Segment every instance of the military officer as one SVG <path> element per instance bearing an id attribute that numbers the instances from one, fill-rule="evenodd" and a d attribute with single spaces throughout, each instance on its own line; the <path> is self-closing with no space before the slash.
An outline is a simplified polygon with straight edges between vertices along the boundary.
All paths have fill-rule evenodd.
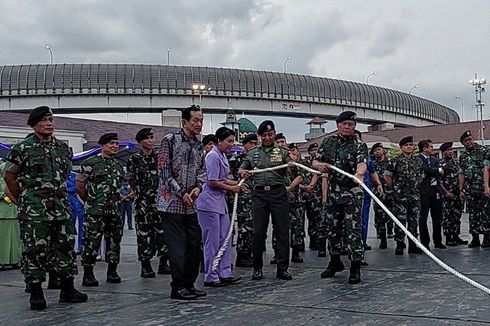
<path id="1" fill-rule="evenodd" d="M 78 303 L 87 301 L 88 297 L 74 288 L 73 281 L 76 274 L 76 263 L 73 246 L 69 241 L 76 233 L 71 217 L 66 187 L 66 183 L 71 167 L 71 152 L 68 146 L 53 136 L 54 128 L 54 119 L 51 109 L 46 106 L 41 106 L 32 110 L 28 118 L 27 124 L 34 129 L 34 133 L 12 147 L 8 155 L 4 176 L 11 200 L 18 205 L 18 217 L 21 222 L 21 237 L 23 241 L 23 271 L 26 283 L 30 289 L 30 310 L 41 310 L 46 309 L 46 301 L 43 294 L 42 285 L 49 265 L 61 279 L 61 289 L 59 301 L 63 303 Z"/>
<path id="2" fill-rule="evenodd" d="M 106 255 L 105 260 L 108 264 L 106 282 L 111 283 L 120 283 L 121 279 L 117 272 L 117 267 L 120 260 L 120 245 L 123 233 L 123 227 L 121 215 L 119 190 L 124 178 L 123 166 L 115 156 L 118 152 L 118 135 L 114 133 L 108 133 L 101 136 L 98 142 L 101 147 L 101 153 L 82 161 L 80 172 L 77 177 L 77 190 L 80 197 L 85 203 L 84 238 L 84 247 L 82 255 L 82 264 L 84 268 L 82 285 L 91 287 L 98 286 L 98 282 L 93 272 L 99 247 L 103 236 L 106 242 Z"/>
<path id="3" fill-rule="evenodd" d="M 321 182 L 318 181 L 318 176 L 315 174 L 306 174 L 305 185 L 301 187 L 303 191 L 303 196 L 305 199 L 305 205 L 306 217 L 308 220 L 308 226 L 307 230 L 309 237 L 309 248 L 312 250 L 318 250 L 318 231 L 321 215 Z M 318 143 L 313 143 L 308 146 L 309 159 L 305 161 L 305 165 L 310 166 L 315 158 L 317 157 L 318 147 Z"/>
<path id="4" fill-rule="evenodd" d="M 158 270 L 158 274 L 170 274 L 167 251 L 162 224 L 156 206 L 156 199 L 158 188 L 158 183 L 157 154 L 154 150 L 154 135 L 151 128 L 143 128 L 136 134 L 135 139 L 138 143 L 140 147 L 140 151 L 129 157 L 127 164 L 127 175 L 128 181 L 135 194 L 135 221 L 137 240 L 137 245 L 138 259 L 141 263 L 141 277 L 146 278 L 154 278 L 155 274 L 152 268 L 150 260 L 157 254 L 160 258 Z"/>

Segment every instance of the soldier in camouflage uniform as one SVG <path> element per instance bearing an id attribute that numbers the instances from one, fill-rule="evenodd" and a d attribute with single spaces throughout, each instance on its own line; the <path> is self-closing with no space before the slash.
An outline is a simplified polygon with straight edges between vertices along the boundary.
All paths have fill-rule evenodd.
<path id="1" fill-rule="evenodd" d="M 391 160 L 384 173 L 385 181 L 387 185 L 387 189 L 392 189 L 394 202 L 394 214 L 402 224 L 407 225 L 407 229 L 414 237 L 418 237 L 418 222 L 420 211 L 420 196 L 418 187 L 423 175 L 422 164 L 421 160 L 413 155 L 413 137 L 409 136 L 402 139 L 399 143 L 402 153 Z M 395 240 L 397 244 L 395 251 L 395 255 L 403 255 L 403 252 L 406 247 L 405 242 L 405 235 L 401 228 L 395 226 Z M 421 254 L 422 250 L 416 246 L 412 240 L 409 240 L 409 253 Z"/>
<path id="2" fill-rule="evenodd" d="M 79 196 L 85 203 L 84 238 L 84 249 L 82 255 L 82 263 L 84 270 L 82 286 L 98 286 L 98 282 L 93 272 L 99 247 L 103 236 L 106 242 L 106 251 L 105 260 L 108 264 L 106 281 L 110 283 L 120 283 L 121 279 L 117 272 L 117 266 L 120 260 L 120 245 L 123 233 L 123 227 L 121 215 L 119 190 L 122 184 L 124 177 L 123 167 L 120 161 L 114 157 L 118 152 L 118 136 L 114 133 L 109 133 L 101 136 L 98 142 L 102 147 L 101 153 L 82 161 L 80 172 L 77 177 L 77 188 Z"/>
<path id="3" fill-rule="evenodd" d="M 49 265 L 61 279 L 61 291 L 59 301 L 63 303 L 76 303 L 88 301 L 87 295 L 79 292 L 74 288 L 73 280 L 77 272 L 73 245 L 69 241 L 76 233 L 74 225 L 71 220 L 66 184 L 67 177 L 71 169 L 71 152 L 68 146 L 53 136 L 54 128 L 53 116 L 50 107 L 40 106 L 31 111 L 27 124 L 33 128 L 34 133 L 12 147 L 8 155 L 4 176 L 11 200 L 18 205 L 18 217 L 21 222 L 21 237 L 23 241 L 23 271 L 26 283 L 30 289 L 30 307 L 33 311 L 46 309 L 46 301 L 43 294 L 42 285 Z"/>
<path id="4" fill-rule="evenodd" d="M 143 128 L 137 133 L 135 138 L 140 147 L 140 151 L 134 154 L 128 159 L 127 166 L 127 175 L 128 181 L 135 194 L 135 221 L 137 240 L 137 245 L 138 259 L 141 263 L 141 277 L 146 278 L 154 278 L 155 274 L 151 265 L 151 259 L 157 254 L 160 258 L 158 270 L 158 274 L 170 274 L 170 268 L 168 264 L 168 258 L 163 229 L 159 214 L 156 208 L 156 199 L 158 188 L 157 154 L 153 149 L 155 143 L 152 130 L 151 128 Z"/>
<path id="5" fill-rule="evenodd" d="M 446 237 L 446 245 L 451 246 L 464 245 L 469 243 L 459 237 L 463 204 L 459 195 L 459 173 L 460 169 L 459 164 L 453 157 L 453 142 L 446 142 L 441 145 L 439 149 L 443 156 L 439 163 L 444 172 L 441 178 L 441 189 L 444 195 L 442 217 L 442 222 L 443 232 Z"/>
<path id="6" fill-rule="evenodd" d="M 362 181 L 367 168 L 367 146 L 354 133 L 356 125 L 356 114 L 351 111 L 345 111 L 338 116 L 336 120 L 338 130 L 336 135 L 329 136 L 322 141 L 318 153 L 318 160 L 313 161 L 313 167 L 321 172 L 328 172 L 328 200 L 324 212 L 324 216 L 329 243 L 330 261 L 325 271 L 321 274 L 321 278 L 331 278 L 338 272 L 343 270 L 344 266 L 341 260 L 341 238 L 344 234 L 351 249 L 351 264 L 348 282 L 353 285 L 361 281 L 360 267 L 364 254 L 364 249 L 361 237 L 361 212 L 363 196 L 363 192 L 359 184 L 349 178 L 330 170 L 331 164 L 355 176 Z"/>
<path id="7" fill-rule="evenodd" d="M 466 200 L 469 216 L 469 230 L 472 235 L 472 239 L 468 246 L 472 248 L 480 246 L 480 241 L 479 234 L 484 234 L 482 248 L 490 247 L 490 218 L 483 208 L 486 205 L 487 199 L 484 193 L 484 162 L 490 150 L 476 143 L 470 131 L 466 131 L 461 135 L 460 140 L 467 150 L 462 153 L 459 159 L 460 167 L 459 183 L 460 197 Z"/>
<path id="8" fill-rule="evenodd" d="M 318 250 L 318 230 L 321 217 L 321 185 L 316 174 L 305 174 L 304 186 L 300 186 L 303 191 L 303 197 L 305 200 L 305 206 L 306 216 L 308 220 L 308 227 L 307 231 L 310 239 L 309 244 L 309 248 L 312 250 Z M 318 145 L 317 143 L 309 144 L 308 151 L 310 158 L 304 161 L 304 165 L 311 167 L 313 160 L 317 157 Z"/>

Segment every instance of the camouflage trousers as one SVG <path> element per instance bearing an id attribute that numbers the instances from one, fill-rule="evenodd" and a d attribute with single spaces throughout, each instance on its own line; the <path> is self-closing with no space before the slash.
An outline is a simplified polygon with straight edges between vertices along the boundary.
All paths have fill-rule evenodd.
<path id="1" fill-rule="evenodd" d="M 403 224 L 414 237 L 418 237 L 418 223 L 420 212 L 420 200 L 407 200 L 401 201 L 396 199 L 393 204 L 394 212 L 395 217 Z M 405 234 L 402 229 L 395 225 L 395 231 L 394 240 L 397 242 L 405 242 Z"/>
<path id="2" fill-rule="evenodd" d="M 452 199 L 443 199 L 443 208 L 442 212 L 443 218 L 442 223 L 443 231 L 444 235 L 456 235 L 460 234 L 460 230 L 462 211 L 463 206 L 460 198 L 461 197 L 457 196 Z"/>
<path id="3" fill-rule="evenodd" d="M 156 209 L 143 210 L 136 205 L 135 216 L 135 222 L 137 241 L 137 247 L 138 259 L 139 261 L 146 260 L 151 260 L 156 255 L 160 257 L 165 257 L 168 255 L 165 240 L 162 222 L 161 223 L 160 215 Z"/>
<path id="4" fill-rule="evenodd" d="M 329 249 L 330 255 L 340 255 L 342 248 L 342 237 L 344 237 L 350 249 L 351 254 L 350 259 L 353 261 L 361 261 L 364 257 L 364 248 L 361 235 L 361 211 L 363 200 L 363 192 L 359 187 L 352 191 L 344 191 L 341 193 L 331 193 L 327 204 L 324 208 L 324 212 L 323 217 L 325 225 L 325 229 L 329 243 Z"/>
<path id="5" fill-rule="evenodd" d="M 376 230 L 378 235 L 387 233 L 387 228 L 393 230 L 393 221 L 383 209 L 374 201 L 373 202 L 374 218 L 374 222 Z M 393 199 L 385 199 L 381 201 L 389 210 L 393 210 Z"/>
<path id="6" fill-rule="evenodd" d="M 289 206 L 290 234 L 290 244 L 291 248 L 295 248 L 304 245 L 305 231 L 305 221 L 304 202 L 291 202 Z"/>
<path id="7" fill-rule="evenodd" d="M 320 199 L 313 195 L 306 199 L 305 206 L 306 216 L 308 220 L 308 229 L 307 231 L 310 238 L 318 238 L 319 234 L 319 226 L 321 222 L 322 212 L 322 207 Z"/>
<path id="8" fill-rule="evenodd" d="M 237 255 L 246 256 L 251 256 L 252 252 L 253 230 L 253 219 L 252 204 L 252 200 L 251 196 L 247 196 L 241 195 L 238 200 L 237 217 L 237 243 L 236 247 Z"/>
<path id="9" fill-rule="evenodd" d="M 490 212 L 489 201 L 484 194 L 466 193 L 466 202 L 468 210 L 469 216 L 469 232 L 477 234 L 490 234 Z"/>
<path id="10" fill-rule="evenodd" d="M 21 220 L 20 227 L 20 232 L 23 245 L 22 274 L 24 274 L 26 283 L 31 284 L 45 281 L 46 272 L 53 272 L 63 278 L 72 278 L 77 274 L 76 259 L 76 255 L 74 251 L 74 239 L 76 232 L 74 225 L 71 220 L 55 221 L 45 221 Z"/>
<path id="11" fill-rule="evenodd" d="M 103 235 L 106 243 L 105 261 L 109 263 L 118 264 L 120 260 L 120 245 L 123 233 L 122 218 L 118 215 L 86 215 L 84 222 L 84 235 L 83 239 L 84 245 L 84 249 L 82 255 L 82 266 L 94 266 L 96 262 L 96 259 Z"/>

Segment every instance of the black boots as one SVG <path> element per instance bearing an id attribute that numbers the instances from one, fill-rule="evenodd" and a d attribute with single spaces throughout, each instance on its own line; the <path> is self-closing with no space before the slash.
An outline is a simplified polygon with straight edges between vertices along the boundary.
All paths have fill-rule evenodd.
<path id="1" fill-rule="evenodd" d="M 479 235 L 478 233 L 472 233 L 472 239 L 470 243 L 469 242 L 468 247 L 473 248 L 479 247 L 480 246 L 480 242 Z"/>
<path id="2" fill-rule="evenodd" d="M 276 273 L 276 278 L 283 280 L 292 280 L 292 276 L 288 271 L 287 269 L 283 270 L 282 269 L 278 269 Z"/>
<path id="3" fill-rule="evenodd" d="M 381 233 L 379 234 L 380 240 L 379 250 L 380 249 L 386 249 L 387 247 L 387 240 L 386 233 Z"/>
<path id="4" fill-rule="evenodd" d="M 48 284 L 47 288 L 50 289 L 60 289 L 61 287 L 61 282 L 60 277 L 55 273 L 50 271 L 49 276 Z"/>
<path id="5" fill-rule="evenodd" d="M 458 234 L 453 234 L 453 239 L 457 244 L 458 245 L 467 245 L 468 243 L 468 241 L 461 239 Z"/>
<path id="6" fill-rule="evenodd" d="M 252 276 L 252 280 L 261 280 L 263 277 L 263 273 L 262 268 L 254 267 L 253 275 Z"/>
<path id="7" fill-rule="evenodd" d="M 321 278 L 329 278 L 334 277 L 337 272 L 344 271 L 345 267 L 342 262 L 339 255 L 331 255 L 330 257 L 330 261 L 325 271 L 321 273 Z"/>
<path id="8" fill-rule="evenodd" d="M 309 249 L 312 250 L 317 250 L 319 249 L 318 242 L 318 237 L 316 236 L 310 236 Z"/>
<path id="9" fill-rule="evenodd" d="M 350 272 L 348 280 L 349 285 L 350 284 L 356 284 L 360 283 L 361 279 L 360 266 L 361 261 L 352 261 L 351 263 Z"/>
<path id="10" fill-rule="evenodd" d="M 406 247 L 405 242 L 403 241 L 397 241 L 397 243 L 395 251 L 395 255 L 403 255 L 404 251 L 404 250 Z"/>
<path id="11" fill-rule="evenodd" d="M 85 294 L 80 292 L 74 288 L 73 279 L 74 278 L 67 278 L 61 280 L 61 288 L 59 300 L 60 303 L 82 303 L 87 301 L 89 297 Z"/>
<path id="12" fill-rule="evenodd" d="M 46 309 L 47 306 L 46 301 L 44 297 L 42 288 L 42 284 L 43 283 L 39 282 L 37 283 L 33 283 L 29 284 L 30 292 L 30 309 L 33 310 L 42 310 Z"/>
<path id="13" fill-rule="evenodd" d="M 318 238 L 318 257 L 326 257 L 326 250 L 327 244 L 326 246 L 327 240 L 326 238 Z"/>
<path id="14" fill-rule="evenodd" d="M 117 268 L 118 264 L 113 263 L 109 263 L 108 265 L 106 282 L 111 283 L 120 283 L 121 281 L 121 279 L 117 272 Z"/>
<path id="15" fill-rule="evenodd" d="M 446 237 L 446 245 L 449 246 L 456 246 L 458 245 L 455 239 L 453 234 L 447 234 Z"/>
<path id="16" fill-rule="evenodd" d="M 171 274 L 171 271 L 168 260 L 168 257 L 164 256 L 161 256 L 160 258 L 159 265 L 157 273 L 160 274 L 167 275 Z M 203 263 L 202 266 L 204 266 Z"/>
<path id="17" fill-rule="evenodd" d="M 409 244 L 408 253 L 417 254 L 421 254 L 423 253 L 422 249 L 416 246 L 415 242 L 414 242 L 411 240 L 409 240 Z"/>
<path id="18" fill-rule="evenodd" d="M 483 238 L 483 241 L 481 245 L 482 248 L 489 248 L 490 246 L 490 236 L 489 234 L 485 234 Z"/>
<path id="19" fill-rule="evenodd" d="M 150 260 L 144 259 L 146 260 L 141 260 L 141 272 L 140 276 L 143 278 L 155 278 L 155 272 L 153 271 L 152 266 Z"/>
<path id="20" fill-rule="evenodd" d="M 100 284 L 99 283 L 95 277 L 93 270 L 93 266 L 84 266 L 84 270 L 83 277 L 82 285 L 88 287 L 96 287 Z"/>
<path id="21" fill-rule="evenodd" d="M 292 250 L 292 255 L 291 262 L 298 263 L 303 263 L 303 259 L 300 254 L 300 250 L 299 246 L 294 246 Z"/>
<path id="22" fill-rule="evenodd" d="M 247 253 L 239 253 L 241 254 L 237 254 L 237 256 L 235 266 L 238 267 L 252 267 L 253 265 L 251 254 Z"/>

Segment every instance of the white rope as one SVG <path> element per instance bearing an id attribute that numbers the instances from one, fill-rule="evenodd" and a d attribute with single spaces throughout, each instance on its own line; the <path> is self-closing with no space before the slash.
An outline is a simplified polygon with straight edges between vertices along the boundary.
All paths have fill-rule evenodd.
<path id="1" fill-rule="evenodd" d="M 413 242 L 427 255 L 442 268 L 462 280 L 488 294 L 490 294 L 490 289 L 473 280 L 462 274 L 446 264 L 433 254 L 419 242 L 417 238 L 412 235 L 408 230 L 392 213 L 382 202 L 364 183 L 354 176 L 332 165 L 329 165 L 330 169 L 350 178 L 360 185 L 376 202 Z M 233 205 L 233 211 L 230 224 L 230 227 L 226 238 L 213 261 L 212 270 L 216 270 L 225 251 L 228 245 L 232 235 L 233 226 L 236 220 L 237 214 L 238 193 L 235 193 Z M 264 169 L 256 169 L 249 171 L 253 174 L 272 171 L 280 169 L 287 168 L 288 164 L 282 165 Z M 321 172 L 306 166 L 299 163 L 293 162 L 294 165 L 307 171 L 314 174 L 322 174 Z M 243 184 L 244 180 L 239 181 L 239 185 Z"/>

